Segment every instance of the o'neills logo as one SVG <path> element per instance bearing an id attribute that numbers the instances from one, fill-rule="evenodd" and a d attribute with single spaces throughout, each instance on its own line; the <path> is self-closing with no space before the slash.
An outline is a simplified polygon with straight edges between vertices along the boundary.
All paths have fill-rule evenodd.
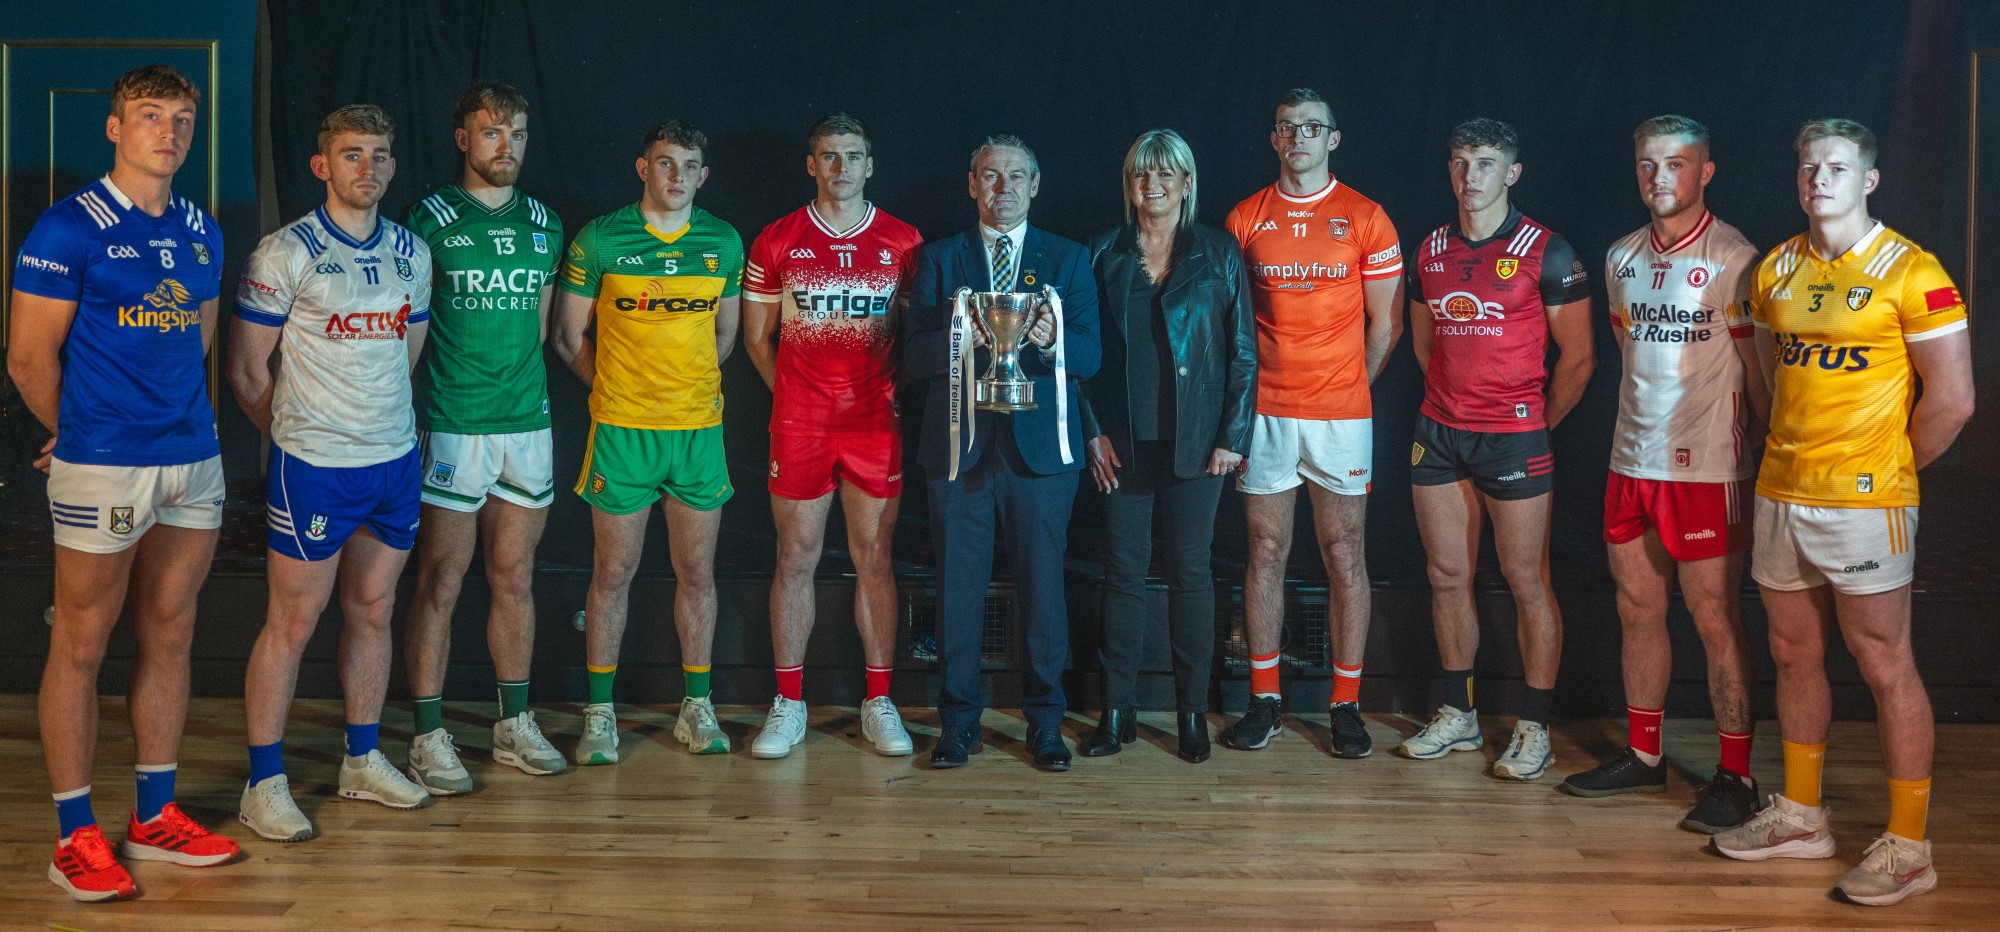
<path id="1" fill-rule="evenodd" d="M 1684 534 L 1684 540 L 1692 541 L 1697 540 L 1712 539 L 1718 536 L 1715 530 L 1711 528 Z"/>
<path id="2" fill-rule="evenodd" d="M 406 303 L 395 312 L 362 312 L 329 315 L 324 334 L 329 339 L 346 340 L 405 339 L 410 309 L 406 295 Z"/>

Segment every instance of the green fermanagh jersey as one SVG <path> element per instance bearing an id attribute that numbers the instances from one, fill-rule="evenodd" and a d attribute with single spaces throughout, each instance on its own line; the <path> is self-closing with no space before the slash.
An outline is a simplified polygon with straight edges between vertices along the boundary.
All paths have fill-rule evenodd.
<path id="1" fill-rule="evenodd" d="M 495 434 L 531 431 L 550 427 L 545 365 L 543 361 L 541 289 L 554 280 L 564 246 L 561 222 L 546 206 L 517 190 L 507 205 L 491 209 L 456 185 L 449 185 L 410 208 L 406 225 L 429 244 L 434 265 L 433 297 L 428 335 L 428 390 L 418 408 L 423 429 L 458 434 Z"/>

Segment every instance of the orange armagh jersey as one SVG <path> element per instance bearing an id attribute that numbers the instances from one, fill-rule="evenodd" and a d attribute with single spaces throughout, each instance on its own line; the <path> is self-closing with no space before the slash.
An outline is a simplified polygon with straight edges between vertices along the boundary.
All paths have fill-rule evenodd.
<path id="1" fill-rule="evenodd" d="M 1918 485 L 1908 428 L 1917 380 L 1905 345 L 1966 329 L 1966 305 L 1935 256 L 1879 222 L 1845 254 L 1829 262 L 1818 257 L 1803 233 L 1778 246 L 1759 263 L 1751 291 L 1752 319 L 1775 338 L 1777 362 L 1768 447 L 1757 482 L 1757 493 L 1776 500 L 1813 506 L 1882 508 L 1918 505 Z"/>
<path id="2" fill-rule="evenodd" d="M 1257 406 L 1258 414 L 1313 420 L 1337 420 L 1371 418 L 1372 408 L 1365 362 L 1366 315 L 1363 282 L 1394 280 L 1403 268 L 1397 232 L 1379 205 L 1333 179 L 1322 191 L 1300 197 L 1286 195 L 1273 184 L 1235 206 L 1225 224 L 1242 246 L 1251 278 L 1259 356 Z"/>

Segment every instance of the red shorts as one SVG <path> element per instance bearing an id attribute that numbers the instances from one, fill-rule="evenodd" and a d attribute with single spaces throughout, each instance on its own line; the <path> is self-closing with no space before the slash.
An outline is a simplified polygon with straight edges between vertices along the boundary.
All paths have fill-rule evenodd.
<path id="1" fill-rule="evenodd" d="M 1604 539 L 1611 544 L 1623 544 L 1639 538 L 1649 526 L 1655 528 L 1669 557 L 1680 562 L 1707 559 L 1745 551 L 1752 544 L 1750 500 L 1752 479 L 1723 483 L 1707 483 L 1638 479 L 1613 472 L 1609 474 L 1605 500 Z"/>
<path id="2" fill-rule="evenodd" d="M 837 480 L 844 480 L 872 498 L 884 499 L 900 496 L 902 485 L 902 440 L 899 428 L 821 436 L 775 433 L 771 436 L 768 490 L 774 495 L 795 500 L 814 500 L 836 490 Z"/>

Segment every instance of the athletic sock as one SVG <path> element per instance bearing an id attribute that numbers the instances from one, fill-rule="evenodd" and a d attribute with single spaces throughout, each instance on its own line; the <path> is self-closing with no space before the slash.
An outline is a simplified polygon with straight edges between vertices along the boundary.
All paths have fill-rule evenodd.
<path id="1" fill-rule="evenodd" d="M 1720 765 L 1736 775 L 1748 777 L 1749 773 L 1752 744 L 1754 735 L 1750 733 L 1735 734 L 1717 729 L 1720 748 Z"/>
<path id="2" fill-rule="evenodd" d="M 684 694 L 687 698 L 706 698 L 710 692 L 711 665 L 707 664 L 696 666 L 683 663 L 682 667 L 686 684 Z"/>
<path id="3" fill-rule="evenodd" d="M 524 680 L 516 682 L 497 681 L 500 707 L 500 717 L 504 720 L 513 719 L 527 711 L 529 688 L 529 682 Z"/>
<path id="4" fill-rule="evenodd" d="M 412 698 L 412 705 L 414 716 L 414 732 L 418 735 L 424 735 L 442 728 L 442 694 Z"/>
<path id="5" fill-rule="evenodd" d="M 1782 742 L 1785 767 L 1783 796 L 1802 806 L 1817 807 L 1822 804 L 1822 775 L 1825 747 L 1824 742 L 1810 745 L 1795 743 L 1787 740 Z"/>
<path id="6" fill-rule="evenodd" d="M 613 701 L 613 686 L 617 665 L 612 664 L 607 666 L 587 665 L 587 669 L 590 705 L 611 705 Z"/>
<path id="7" fill-rule="evenodd" d="M 1890 833 L 1912 841 L 1923 841 L 1925 837 L 1929 799 L 1932 780 L 1928 777 L 1918 781 L 1888 780 L 1890 800 L 1890 811 L 1887 829 Z"/>
<path id="8" fill-rule="evenodd" d="M 1338 705 L 1342 703 L 1358 703 L 1359 690 L 1363 666 L 1358 664 L 1350 667 L 1335 662 L 1333 666 L 1334 675 L 1330 705 Z"/>
<path id="9" fill-rule="evenodd" d="M 177 775 L 177 763 L 154 765 L 135 765 L 136 794 L 134 810 L 137 820 L 142 823 L 149 822 L 160 815 L 165 805 L 174 801 Z"/>
<path id="10" fill-rule="evenodd" d="M 52 795 L 59 818 L 59 839 L 67 841 L 76 830 L 97 824 L 91 802 L 91 785 L 78 789 Z"/>
<path id="11" fill-rule="evenodd" d="M 775 668 L 777 691 L 778 695 L 791 701 L 802 701 L 803 664 L 788 667 L 780 666 Z"/>
<path id="12" fill-rule="evenodd" d="M 1460 671 L 1444 670 L 1445 684 L 1445 705 L 1467 712 L 1476 711 L 1474 693 L 1474 675 L 1471 669 Z"/>
<path id="13" fill-rule="evenodd" d="M 1662 729 L 1664 709 L 1646 709 L 1628 706 L 1628 744 L 1641 760 L 1649 766 L 1657 766 L 1662 758 Z"/>
<path id="14" fill-rule="evenodd" d="M 1553 689 L 1542 689 L 1526 686 L 1523 709 L 1519 720 L 1546 727 L 1553 696 Z"/>
<path id="15" fill-rule="evenodd" d="M 1259 697 L 1282 698 L 1278 668 L 1280 652 L 1275 651 L 1265 655 L 1252 654 L 1250 658 L 1251 676 L 1250 688 L 1253 695 Z"/>
<path id="16" fill-rule="evenodd" d="M 270 777 L 284 774 L 282 758 L 282 740 L 264 745 L 251 745 L 247 746 L 250 763 L 249 784 L 254 785 Z"/>
<path id="17" fill-rule="evenodd" d="M 869 700 L 887 697 L 890 691 L 890 684 L 893 667 L 888 666 L 878 667 L 865 665 L 866 693 L 865 698 Z"/>
<path id="18" fill-rule="evenodd" d="M 363 724 L 345 723 L 345 749 L 348 757 L 357 759 L 366 757 L 371 751 L 377 750 L 379 743 L 379 722 Z"/>

